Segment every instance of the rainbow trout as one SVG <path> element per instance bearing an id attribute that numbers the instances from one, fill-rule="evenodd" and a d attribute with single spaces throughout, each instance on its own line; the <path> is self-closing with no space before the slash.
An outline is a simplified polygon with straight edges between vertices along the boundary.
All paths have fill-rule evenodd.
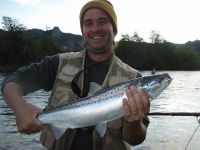
<path id="1" fill-rule="evenodd" d="M 56 107 L 48 110 L 44 110 L 43 112 L 38 115 L 38 118 L 42 124 L 46 124 L 50 125 L 54 135 L 57 140 L 67 129 L 71 129 L 87 127 L 105 123 L 112 121 L 119 118 L 123 116 L 123 107 L 122 109 L 123 104 L 122 102 L 123 98 L 127 98 L 125 91 L 131 86 L 135 86 L 141 88 L 149 95 L 150 99 L 154 99 L 160 95 L 164 89 L 166 89 L 173 79 L 166 73 L 162 73 L 164 74 L 159 74 L 148 76 L 141 77 L 114 85 L 99 91 L 94 94 L 94 95 L 79 99 L 75 101 L 70 102 L 65 105 Z"/>

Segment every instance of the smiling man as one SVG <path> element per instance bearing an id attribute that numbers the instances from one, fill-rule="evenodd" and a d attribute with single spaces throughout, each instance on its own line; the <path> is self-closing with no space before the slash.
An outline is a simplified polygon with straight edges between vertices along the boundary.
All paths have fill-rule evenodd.
<path id="1" fill-rule="evenodd" d="M 123 99 L 124 117 L 106 124 L 71 130 L 73 129 L 68 129 L 60 139 L 56 140 L 53 135 L 49 125 L 42 125 L 36 117 L 39 112 L 41 112 L 41 109 L 31 104 L 27 103 L 23 96 L 28 93 L 41 89 L 48 91 L 52 91 L 49 100 L 47 108 L 56 107 L 85 96 L 90 95 L 99 90 L 124 81 L 135 78 L 140 75 L 139 72 L 121 61 L 114 53 L 114 39 L 117 33 L 117 17 L 111 3 L 106 0 L 92 0 L 84 5 L 80 13 L 80 24 L 85 44 L 85 49 L 76 53 L 65 53 L 46 57 L 39 63 L 34 63 L 28 66 L 19 69 L 14 73 L 6 78 L 2 84 L 2 90 L 5 100 L 10 108 L 14 111 L 17 125 L 19 131 L 26 134 L 30 134 L 42 131 L 41 136 L 41 142 L 47 149 L 56 150 L 93 150 L 123 150 L 130 149 L 130 146 L 140 144 L 145 138 L 149 121 L 146 115 L 149 112 L 150 104 L 148 96 L 141 90 L 134 87 L 127 89 L 127 99 Z"/>

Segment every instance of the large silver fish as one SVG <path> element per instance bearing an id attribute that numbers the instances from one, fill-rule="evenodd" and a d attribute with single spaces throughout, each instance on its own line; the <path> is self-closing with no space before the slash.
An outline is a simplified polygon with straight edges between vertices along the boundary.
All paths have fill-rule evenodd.
<path id="1" fill-rule="evenodd" d="M 159 74 L 148 76 L 138 78 L 112 86 L 97 92 L 93 95 L 71 102 L 63 106 L 56 107 L 49 110 L 44 111 L 38 115 L 38 118 L 42 124 L 49 124 L 51 127 L 55 137 L 57 139 L 64 133 L 66 129 L 70 128 L 70 129 L 86 127 L 95 125 L 100 124 L 104 124 L 111 121 L 119 118 L 123 116 L 122 99 L 127 97 L 125 92 L 130 86 L 134 86 L 142 88 L 145 92 L 149 95 L 150 99 L 154 99 L 161 94 L 164 89 L 171 83 L 172 79 L 167 73 L 162 73 L 164 74 Z"/>

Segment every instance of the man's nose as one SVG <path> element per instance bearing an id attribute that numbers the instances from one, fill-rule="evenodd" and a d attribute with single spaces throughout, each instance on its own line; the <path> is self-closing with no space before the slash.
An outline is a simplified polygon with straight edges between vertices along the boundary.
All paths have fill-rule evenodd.
<path id="1" fill-rule="evenodd" d="M 98 23 L 94 23 L 91 30 L 94 32 L 99 31 L 101 27 L 100 26 Z"/>

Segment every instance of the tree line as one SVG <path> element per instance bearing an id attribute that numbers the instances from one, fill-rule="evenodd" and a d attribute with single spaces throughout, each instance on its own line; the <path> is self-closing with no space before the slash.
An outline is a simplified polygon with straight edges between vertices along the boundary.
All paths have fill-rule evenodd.
<path id="1" fill-rule="evenodd" d="M 0 29 L 0 71 L 12 71 L 22 66 L 30 63 L 35 61 L 39 61 L 42 58 L 47 55 L 53 55 L 55 54 L 64 52 L 64 49 L 55 41 L 51 35 L 51 30 L 46 30 L 43 35 L 39 38 L 32 36 L 28 35 L 26 31 L 27 31 L 27 28 L 17 20 L 10 17 L 4 16 L 2 18 L 3 29 Z"/>
<path id="2" fill-rule="evenodd" d="M 157 70 L 200 70 L 200 55 L 197 51 L 190 47 L 186 45 L 178 45 L 168 42 L 157 32 L 153 30 L 150 37 L 151 43 L 144 42 L 144 39 L 139 36 L 137 32 L 136 32 L 131 36 L 127 34 L 123 35 L 120 40 L 116 43 L 116 47 L 115 52 L 118 57 L 131 66 L 139 70 L 151 70 L 154 68 Z M 58 53 L 68 52 L 68 49 L 64 49 L 55 40 L 51 35 L 51 30 L 45 31 L 43 35 L 40 39 L 28 36 L 25 32 L 27 28 L 17 20 L 3 15 L 2 19 L 3 29 L 0 29 L 0 71 L 12 71 L 22 66 L 35 61 L 38 61 L 47 55 L 54 55 Z M 83 48 L 81 44 L 75 51 L 79 51 Z"/>
<path id="3" fill-rule="evenodd" d="M 158 43 L 153 43 L 137 42 L 129 40 L 128 41 L 124 39 L 120 40 L 116 49 L 116 55 L 118 56 L 125 62 L 131 66 L 140 70 L 150 70 L 154 69 L 159 70 L 200 70 L 200 55 L 197 51 L 190 47 L 186 45 L 177 46 L 177 45 L 170 43 L 166 42 Z"/>

